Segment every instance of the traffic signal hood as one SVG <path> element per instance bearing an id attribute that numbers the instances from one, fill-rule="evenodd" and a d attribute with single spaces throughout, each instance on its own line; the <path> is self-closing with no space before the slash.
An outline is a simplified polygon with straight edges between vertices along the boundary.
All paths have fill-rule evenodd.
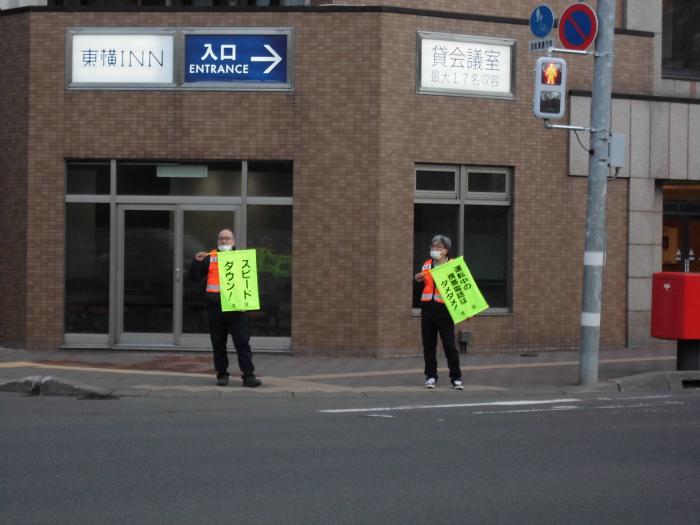
<path id="1" fill-rule="evenodd" d="M 535 90 L 533 104 L 533 110 L 536 117 L 548 119 L 559 119 L 564 116 L 566 107 L 566 102 L 565 98 L 567 65 L 564 59 L 556 57 L 539 57 L 536 63 L 535 76 Z"/>

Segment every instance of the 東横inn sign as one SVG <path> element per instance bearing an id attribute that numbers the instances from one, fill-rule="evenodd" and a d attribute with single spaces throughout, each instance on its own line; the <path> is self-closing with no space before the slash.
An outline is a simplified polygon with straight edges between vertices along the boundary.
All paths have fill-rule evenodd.
<path id="1" fill-rule="evenodd" d="M 293 91 L 293 30 L 289 28 L 205 28 L 181 29 L 159 28 L 70 28 L 66 34 L 66 88 L 71 89 L 182 89 Z"/>

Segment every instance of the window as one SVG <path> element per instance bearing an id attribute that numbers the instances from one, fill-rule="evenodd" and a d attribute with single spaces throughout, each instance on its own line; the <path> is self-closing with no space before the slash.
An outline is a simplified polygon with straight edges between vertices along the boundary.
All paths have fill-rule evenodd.
<path id="1" fill-rule="evenodd" d="M 287 197 L 291 197 L 293 193 L 292 174 L 292 162 L 288 161 L 250 161 L 248 164 L 248 196 Z"/>
<path id="2" fill-rule="evenodd" d="M 688 79 L 700 79 L 700 3 L 696 0 L 663 0 L 662 15 L 662 61 L 663 77 L 667 78 Z"/>
<path id="3" fill-rule="evenodd" d="M 416 183 L 415 190 L 423 192 L 435 192 L 446 193 L 441 196 L 456 195 L 457 187 L 457 171 L 453 168 L 437 168 L 429 169 L 416 169 Z"/>
<path id="4" fill-rule="evenodd" d="M 185 277 L 193 254 L 213 247 L 211 235 L 225 227 L 235 228 L 240 247 L 257 249 L 261 310 L 249 313 L 252 336 L 266 338 L 289 338 L 291 334 L 293 195 L 293 162 L 286 160 L 224 161 L 138 160 L 89 160 L 66 161 L 65 230 L 65 331 L 67 344 L 121 344 L 122 334 L 175 335 L 187 344 L 208 331 L 203 288 Z"/>
<path id="5" fill-rule="evenodd" d="M 462 255 L 492 311 L 510 311 L 512 306 L 511 293 L 511 234 L 512 230 L 511 175 L 510 170 L 503 168 L 456 166 L 416 166 L 416 188 L 414 208 L 414 273 L 429 257 L 428 251 L 432 237 L 437 234 L 444 234 L 452 240 L 452 257 Z M 413 292 L 413 308 L 419 307 L 422 284 L 415 283 Z M 453 186 L 445 182 L 449 180 L 448 174 L 452 175 L 454 182 Z"/>
<path id="6" fill-rule="evenodd" d="M 224 162 L 203 164 L 136 163 L 124 162 L 118 163 L 117 174 L 117 194 L 122 195 L 202 196 L 241 195 L 241 162 Z"/>
<path id="7" fill-rule="evenodd" d="M 107 195 L 110 193 L 110 162 L 72 162 L 67 165 L 66 180 L 66 194 L 84 194 Z"/>
<path id="8" fill-rule="evenodd" d="M 109 280 L 110 214 L 109 203 L 78 203 L 72 202 L 66 204 L 65 279 L 65 331 L 71 333 L 90 333 L 107 334 L 109 325 Z"/>
<path id="9" fill-rule="evenodd" d="M 252 335 L 269 337 L 282 336 L 289 337 L 291 333 L 292 277 L 292 217 L 293 211 L 291 205 L 247 205 L 248 230 L 248 247 L 256 249 L 261 310 L 249 313 Z"/>

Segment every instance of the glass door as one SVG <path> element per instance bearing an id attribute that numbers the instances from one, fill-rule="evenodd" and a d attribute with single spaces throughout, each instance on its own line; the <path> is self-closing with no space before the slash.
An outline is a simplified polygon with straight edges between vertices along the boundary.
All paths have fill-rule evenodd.
<path id="1" fill-rule="evenodd" d="M 700 272 L 700 217 L 688 215 L 665 215 L 663 219 L 662 266 L 663 271 L 672 272 L 684 272 L 684 259 L 690 258 L 692 249 L 693 260 L 689 262 L 689 272 Z"/>
<path id="2" fill-rule="evenodd" d="M 237 206 L 171 205 L 119 205 L 118 220 L 117 317 L 117 344 L 131 346 L 151 346 L 199 348 L 208 348 L 209 342 L 203 283 L 190 281 L 189 269 L 195 253 L 215 249 L 218 231 L 231 228 L 240 244 L 237 228 Z"/>
<path id="3" fill-rule="evenodd" d="M 241 247 L 244 242 L 238 230 L 237 207 L 228 205 L 218 206 L 184 205 L 179 208 L 182 228 L 181 245 L 177 248 L 178 255 L 176 272 L 183 277 L 178 283 L 176 291 L 181 307 L 181 313 L 178 317 L 177 344 L 182 347 L 209 348 L 210 344 L 209 338 L 208 319 L 205 308 L 204 282 L 194 282 L 190 279 L 189 270 L 195 253 L 202 251 L 208 252 L 216 248 L 218 233 L 224 229 L 230 229 L 235 234 L 237 246 Z"/>
<path id="4" fill-rule="evenodd" d="M 174 288 L 175 206 L 154 206 L 122 205 L 119 209 L 119 217 L 117 287 L 118 306 L 117 331 L 117 343 L 133 345 L 172 344 L 174 329 Z"/>

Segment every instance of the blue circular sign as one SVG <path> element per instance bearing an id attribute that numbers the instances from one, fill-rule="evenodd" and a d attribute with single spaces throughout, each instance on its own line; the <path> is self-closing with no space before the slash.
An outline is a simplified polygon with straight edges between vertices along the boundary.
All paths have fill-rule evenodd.
<path id="1" fill-rule="evenodd" d="M 539 38 L 544 38 L 552 31 L 554 23 L 554 14 L 552 10 L 549 6 L 543 4 L 536 7 L 532 12 L 530 19 L 530 28 L 532 33 Z"/>

